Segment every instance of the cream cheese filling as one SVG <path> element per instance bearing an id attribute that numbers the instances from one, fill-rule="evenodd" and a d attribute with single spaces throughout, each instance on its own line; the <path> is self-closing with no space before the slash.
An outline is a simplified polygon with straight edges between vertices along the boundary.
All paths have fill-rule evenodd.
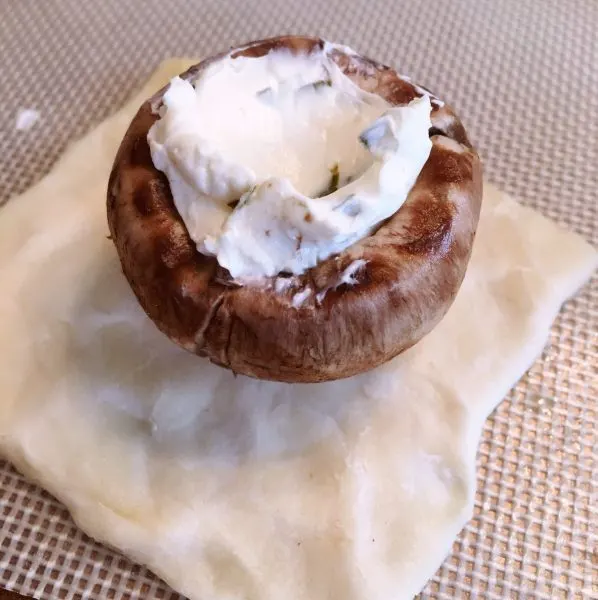
<path id="1" fill-rule="evenodd" d="M 176 207 L 199 251 L 213 256 L 237 279 L 271 276 L 284 272 L 299 274 L 361 239 L 400 208 L 432 150 L 429 136 L 431 104 L 426 94 L 405 106 L 392 106 L 382 98 L 359 89 L 330 58 L 325 50 L 305 55 L 295 55 L 279 49 L 259 58 L 224 58 L 207 67 L 193 83 L 175 76 L 164 95 L 159 117 L 147 135 L 154 165 L 167 175 Z"/>

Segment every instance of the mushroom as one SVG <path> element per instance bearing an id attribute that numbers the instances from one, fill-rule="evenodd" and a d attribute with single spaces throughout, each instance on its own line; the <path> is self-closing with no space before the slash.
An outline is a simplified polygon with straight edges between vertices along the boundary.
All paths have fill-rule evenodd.
<path id="1" fill-rule="evenodd" d="M 145 312 L 165 335 L 182 347 L 236 373 L 262 379 L 289 382 L 318 382 L 348 377 L 379 366 L 415 344 L 439 322 L 452 303 L 461 284 L 469 260 L 480 211 L 482 192 L 482 165 L 460 121 L 451 108 L 392 69 L 339 46 L 327 46 L 322 39 L 288 36 L 255 42 L 198 63 L 180 77 L 193 82 L 208 65 L 228 57 L 259 57 L 281 47 L 296 55 L 325 49 L 344 74 L 363 90 L 380 96 L 392 105 L 403 105 L 425 94 L 432 98 L 431 153 L 401 208 L 366 237 L 297 276 L 286 273 L 239 282 L 211 256 L 199 252 L 175 206 L 167 178 L 154 166 L 147 140 L 148 130 L 159 117 L 155 110 L 166 88 L 144 102 L 131 123 L 118 150 L 108 184 L 107 209 L 110 231 L 126 277 Z M 355 210 L 348 198 L 347 211 Z M 338 186 L 337 175 L 331 185 Z"/>

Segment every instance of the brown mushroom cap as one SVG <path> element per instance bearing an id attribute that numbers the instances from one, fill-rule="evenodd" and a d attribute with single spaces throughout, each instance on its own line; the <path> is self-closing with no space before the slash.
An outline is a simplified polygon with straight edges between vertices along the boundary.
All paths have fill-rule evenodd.
<path id="1" fill-rule="evenodd" d="M 434 147 L 403 207 L 371 235 L 299 276 L 266 278 L 254 284 L 238 285 L 213 257 L 199 254 L 175 207 L 166 175 L 154 168 L 147 140 L 148 130 L 158 117 L 152 110 L 162 97 L 164 88 L 142 105 L 121 142 L 109 181 L 107 203 L 109 227 L 126 276 L 142 307 L 163 333 L 184 348 L 233 371 L 257 378 L 289 382 L 315 382 L 347 377 L 378 366 L 416 343 L 438 323 L 454 300 L 465 273 L 480 212 L 482 192 L 481 164 L 458 118 L 448 106 L 433 102 L 431 135 Z M 385 99 L 393 105 L 404 104 L 423 94 L 422 89 L 399 76 L 393 69 L 335 47 L 329 55 L 356 85 Z M 300 37 L 281 37 L 254 43 L 199 63 L 180 76 L 194 81 L 207 64 L 227 56 L 259 57 L 278 47 L 297 53 L 325 48 L 322 39 Z M 351 265 L 357 268 L 350 283 L 342 276 Z"/>

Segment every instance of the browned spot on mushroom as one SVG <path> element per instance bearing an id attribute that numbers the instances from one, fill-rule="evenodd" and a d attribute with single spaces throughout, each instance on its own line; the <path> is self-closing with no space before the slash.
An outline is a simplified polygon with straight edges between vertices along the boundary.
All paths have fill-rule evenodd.
<path id="1" fill-rule="evenodd" d="M 151 215 L 153 212 L 153 199 L 151 190 L 147 184 L 137 186 L 133 193 L 133 202 L 138 214 L 145 217 Z"/>
<path id="2" fill-rule="evenodd" d="M 439 135 L 445 135 L 444 131 L 434 126 L 429 129 L 429 137 L 433 137 Z"/>
<path id="3" fill-rule="evenodd" d="M 147 164 L 151 159 L 151 155 L 148 143 L 146 137 L 139 136 L 134 140 L 132 151 L 129 158 L 130 164 L 133 166 L 142 166 Z"/>

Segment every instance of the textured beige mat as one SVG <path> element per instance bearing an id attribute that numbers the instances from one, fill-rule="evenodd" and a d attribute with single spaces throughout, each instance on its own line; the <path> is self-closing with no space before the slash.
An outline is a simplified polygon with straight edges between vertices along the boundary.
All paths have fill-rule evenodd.
<path id="1" fill-rule="evenodd" d="M 594 1 L 514 1 L 394 2 L 321 2 L 122 2 L 0 0 L 0 87 L 5 98 L 0 116 L 0 196 L 5 199 L 24 189 L 48 169 L 68 141 L 114 110 L 164 56 L 205 54 L 243 40 L 289 31 L 319 34 L 352 45 L 398 67 L 447 97 L 459 110 L 484 156 L 487 175 L 530 205 L 597 243 L 598 121 L 592 117 L 598 106 L 597 38 L 598 6 Z M 547 351 L 488 421 L 479 452 L 476 516 L 454 545 L 453 552 L 422 595 L 428 598 L 589 598 L 597 594 L 596 515 L 590 505 L 592 479 L 597 480 L 595 453 L 598 284 L 595 280 L 565 308 L 553 328 Z M 5 465 L 2 470 L 0 576 L 3 585 L 45 598 L 175 598 L 168 589 L 146 571 L 90 541 L 76 529 L 60 505 Z M 19 109 L 37 109 L 40 119 L 24 132 L 16 129 Z"/>

